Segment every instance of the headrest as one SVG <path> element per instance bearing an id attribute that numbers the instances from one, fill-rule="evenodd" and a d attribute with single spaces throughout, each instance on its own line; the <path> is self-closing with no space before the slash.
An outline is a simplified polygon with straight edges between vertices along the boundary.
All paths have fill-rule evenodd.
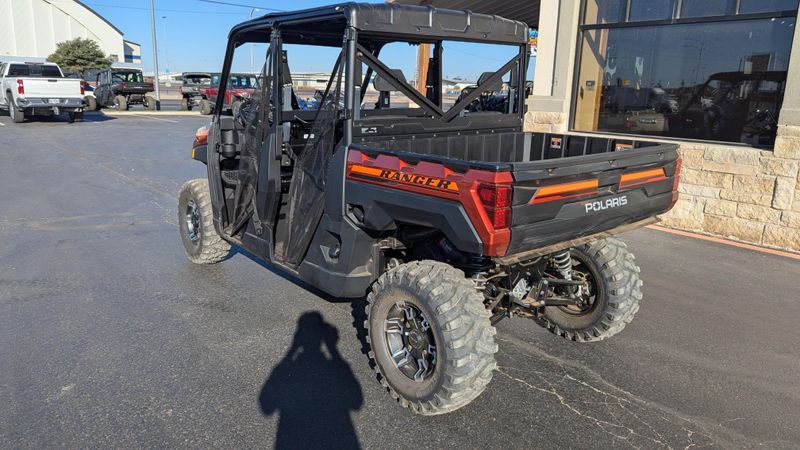
<path id="1" fill-rule="evenodd" d="M 501 89 L 503 84 L 502 79 L 484 88 L 484 91 L 497 91 Z M 479 86 L 486 81 L 496 73 L 494 72 L 483 72 L 480 76 L 477 82 L 478 86 Z"/>
<path id="2" fill-rule="evenodd" d="M 373 85 L 376 90 L 382 92 L 386 92 L 399 91 L 391 84 L 378 74 L 376 74 L 373 80 Z M 401 82 L 407 83 L 403 73 L 401 69 L 389 69 Z"/>

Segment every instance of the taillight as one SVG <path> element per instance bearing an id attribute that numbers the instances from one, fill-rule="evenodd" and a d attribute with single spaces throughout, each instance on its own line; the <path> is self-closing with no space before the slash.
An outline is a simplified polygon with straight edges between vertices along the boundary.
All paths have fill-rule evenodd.
<path id="1" fill-rule="evenodd" d="M 507 228 L 510 226 L 511 218 L 511 209 L 512 187 L 507 185 L 485 184 L 480 184 L 477 190 L 478 196 L 491 222 L 492 226 L 495 230 Z"/>
<path id="2" fill-rule="evenodd" d="M 85 81 L 82 80 L 80 83 L 80 92 L 82 96 L 85 95 Z"/>
<path id="3" fill-rule="evenodd" d="M 25 94 L 24 83 L 25 82 L 21 79 L 17 79 L 16 81 L 18 86 L 17 88 L 18 94 Z"/>

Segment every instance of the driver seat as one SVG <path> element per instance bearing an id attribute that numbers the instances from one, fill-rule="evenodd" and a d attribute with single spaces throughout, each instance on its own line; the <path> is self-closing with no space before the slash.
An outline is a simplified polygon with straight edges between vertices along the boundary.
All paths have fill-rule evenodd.
<path id="1" fill-rule="evenodd" d="M 400 91 L 394 86 L 378 74 L 376 74 L 373 80 L 373 86 L 379 93 L 378 101 L 375 105 L 375 109 L 389 109 L 391 106 L 390 96 L 392 92 Z M 402 83 L 407 83 L 406 79 L 401 69 L 389 69 Z"/>

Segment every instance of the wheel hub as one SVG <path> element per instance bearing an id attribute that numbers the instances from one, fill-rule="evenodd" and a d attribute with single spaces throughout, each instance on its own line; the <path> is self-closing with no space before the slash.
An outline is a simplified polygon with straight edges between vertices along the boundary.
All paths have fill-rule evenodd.
<path id="1" fill-rule="evenodd" d="M 396 366 L 405 376 L 414 381 L 421 382 L 430 377 L 434 371 L 436 363 L 436 348 L 433 333 L 429 323 L 418 307 L 399 300 L 388 312 L 385 324 L 386 345 L 389 353 Z"/>
<path id="2" fill-rule="evenodd" d="M 185 214 L 186 218 L 187 234 L 192 243 L 197 243 L 200 239 L 200 215 L 199 208 L 194 200 L 190 199 L 187 203 Z"/>

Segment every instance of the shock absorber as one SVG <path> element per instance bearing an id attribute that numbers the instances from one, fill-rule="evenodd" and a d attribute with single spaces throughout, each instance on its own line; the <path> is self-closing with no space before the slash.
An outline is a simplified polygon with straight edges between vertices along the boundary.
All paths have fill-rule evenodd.
<path id="1" fill-rule="evenodd" d="M 567 249 L 553 255 L 552 257 L 553 265 L 559 272 L 565 280 L 572 280 L 572 262 L 571 255 L 569 249 Z"/>

